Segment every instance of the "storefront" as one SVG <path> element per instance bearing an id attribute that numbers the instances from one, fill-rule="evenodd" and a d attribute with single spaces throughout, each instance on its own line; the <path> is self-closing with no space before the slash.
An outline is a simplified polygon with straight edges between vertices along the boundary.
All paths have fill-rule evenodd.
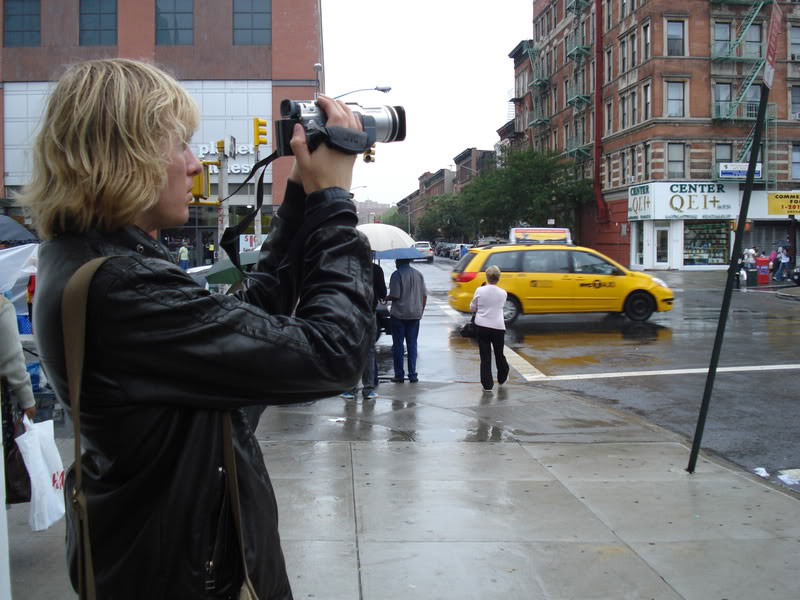
<path id="1" fill-rule="evenodd" d="M 729 262 L 734 240 L 733 224 L 738 217 L 740 209 L 740 183 L 716 181 L 670 182 L 666 181 L 633 186 L 628 189 L 628 218 L 631 229 L 631 268 L 637 270 L 647 269 L 704 270 L 725 269 Z M 762 231 L 768 236 L 786 230 L 788 216 L 770 214 L 766 191 L 753 191 L 748 214 L 751 232 Z M 769 251 L 773 241 L 760 248 Z"/>

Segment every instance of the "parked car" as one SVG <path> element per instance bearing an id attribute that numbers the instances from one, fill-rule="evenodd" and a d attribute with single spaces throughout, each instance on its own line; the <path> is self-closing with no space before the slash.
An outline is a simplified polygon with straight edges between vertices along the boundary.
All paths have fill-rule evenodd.
<path id="1" fill-rule="evenodd" d="M 418 241 L 414 243 L 414 248 L 415 248 L 424 255 L 424 258 L 418 260 L 425 260 L 429 263 L 433 263 L 434 257 L 433 250 L 429 241 Z"/>
<path id="2" fill-rule="evenodd" d="M 800 286 L 800 266 L 797 266 L 791 274 L 791 278 L 797 286 Z"/>
<path id="3" fill-rule="evenodd" d="M 557 244 L 505 244 L 472 249 L 455 266 L 452 273 L 452 286 L 448 295 L 450 307 L 462 312 L 469 312 L 469 305 L 476 289 L 486 281 L 485 273 L 487 266 L 496 265 L 503 274 L 498 285 L 509 293 L 504 311 L 505 322 L 511 323 L 521 314 L 574 313 L 602 312 L 625 315 L 633 321 L 645 321 L 656 311 L 668 311 L 673 308 L 674 293 L 662 280 L 640 272 L 631 271 L 595 250 L 583 247 Z"/>
<path id="4" fill-rule="evenodd" d="M 453 244 L 449 242 L 439 242 L 436 246 L 435 251 L 436 256 L 448 257 L 449 259 L 451 249 Z"/>

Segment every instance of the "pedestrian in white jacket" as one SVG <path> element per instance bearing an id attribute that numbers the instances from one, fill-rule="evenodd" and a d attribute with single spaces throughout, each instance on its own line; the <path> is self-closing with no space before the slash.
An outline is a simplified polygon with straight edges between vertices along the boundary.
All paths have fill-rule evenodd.
<path id="1" fill-rule="evenodd" d="M 20 408 L 32 419 L 35 413 L 35 402 L 30 377 L 27 371 L 25 361 L 23 349 L 20 341 L 16 316 L 16 312 L 12 303 L 5 296 L 0 296 L 0 377 L 5 377 L 8 381 L 11 394 L 17 402 Z"/>

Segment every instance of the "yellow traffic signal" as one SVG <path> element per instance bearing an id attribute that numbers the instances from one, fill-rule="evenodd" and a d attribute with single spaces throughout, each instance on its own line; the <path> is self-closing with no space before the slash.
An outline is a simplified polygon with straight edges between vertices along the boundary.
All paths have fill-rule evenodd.
<path id="1" fill-rule="evenodd" d="M 207 199 L 210 195 L 210 186 L 209 165 L 203 163 L 202 171 L 193 177 L 192 194 L 195 200 L 202 198 L 203 199 Z"/>
<path id="2" fill-rule="evenodd" d="M 253 118 L 253 142 L 254 146 L 265 145 L 267 144 L 267 122 L 265 119 Z"/>
<path id="3" fill-rule="evenodd" d="M 373 146 L 368 149 L 368 150 L 364 152 L 363 157 L 364 162 L 369 163 L 375 162 L 375 150 L 374 146 Z"/>

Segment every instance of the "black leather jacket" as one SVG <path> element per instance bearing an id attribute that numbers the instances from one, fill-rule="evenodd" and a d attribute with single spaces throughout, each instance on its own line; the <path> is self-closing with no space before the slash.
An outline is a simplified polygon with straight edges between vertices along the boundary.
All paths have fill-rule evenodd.
<path id="1" fill-rule="evenodd" d="M 370 249 L 367 240 L 356 231 L 357 214 L 345 191 L 334 187 L 304 198 L 301 186 L 290 183 L 256 267 L 261 278 L 236 296 L 207 293 L 170 260 L 169 251 L 135 226 L 112 234 L 65 235 L 41 245 L 35 316 L 41 361 L 60 401 L 68 407 L 60 307 L 64 285 L 79 266 L 97 256 L 114 256 L 99 269 L 90 288 L 81 415 L 84 454 L 84 483 L 88 498 L 92 551 L 100 599 L 198 599 L 237 598 L 242 579 L 241 562 L 227 500 L 222 441 L 222 411 L 233 411 L 234 438 L 248 568 L 260 600 L 292 598 L 280 545 L 276 500 L 251 421 L 242 407 L 319 399 L 351 388 L 359 378 L 371 340 L 372 292 Z M 284 260 L 292 240 L 304 221 L 330 211 L 331 205 L 340 207 L 304 239 L 304 273 Z M 76 587 L 74 523 L 68 523 L 67 545 L 72 579 Z M 67 476 L 67 495 L 71 489 L 74 473 Z"/>

